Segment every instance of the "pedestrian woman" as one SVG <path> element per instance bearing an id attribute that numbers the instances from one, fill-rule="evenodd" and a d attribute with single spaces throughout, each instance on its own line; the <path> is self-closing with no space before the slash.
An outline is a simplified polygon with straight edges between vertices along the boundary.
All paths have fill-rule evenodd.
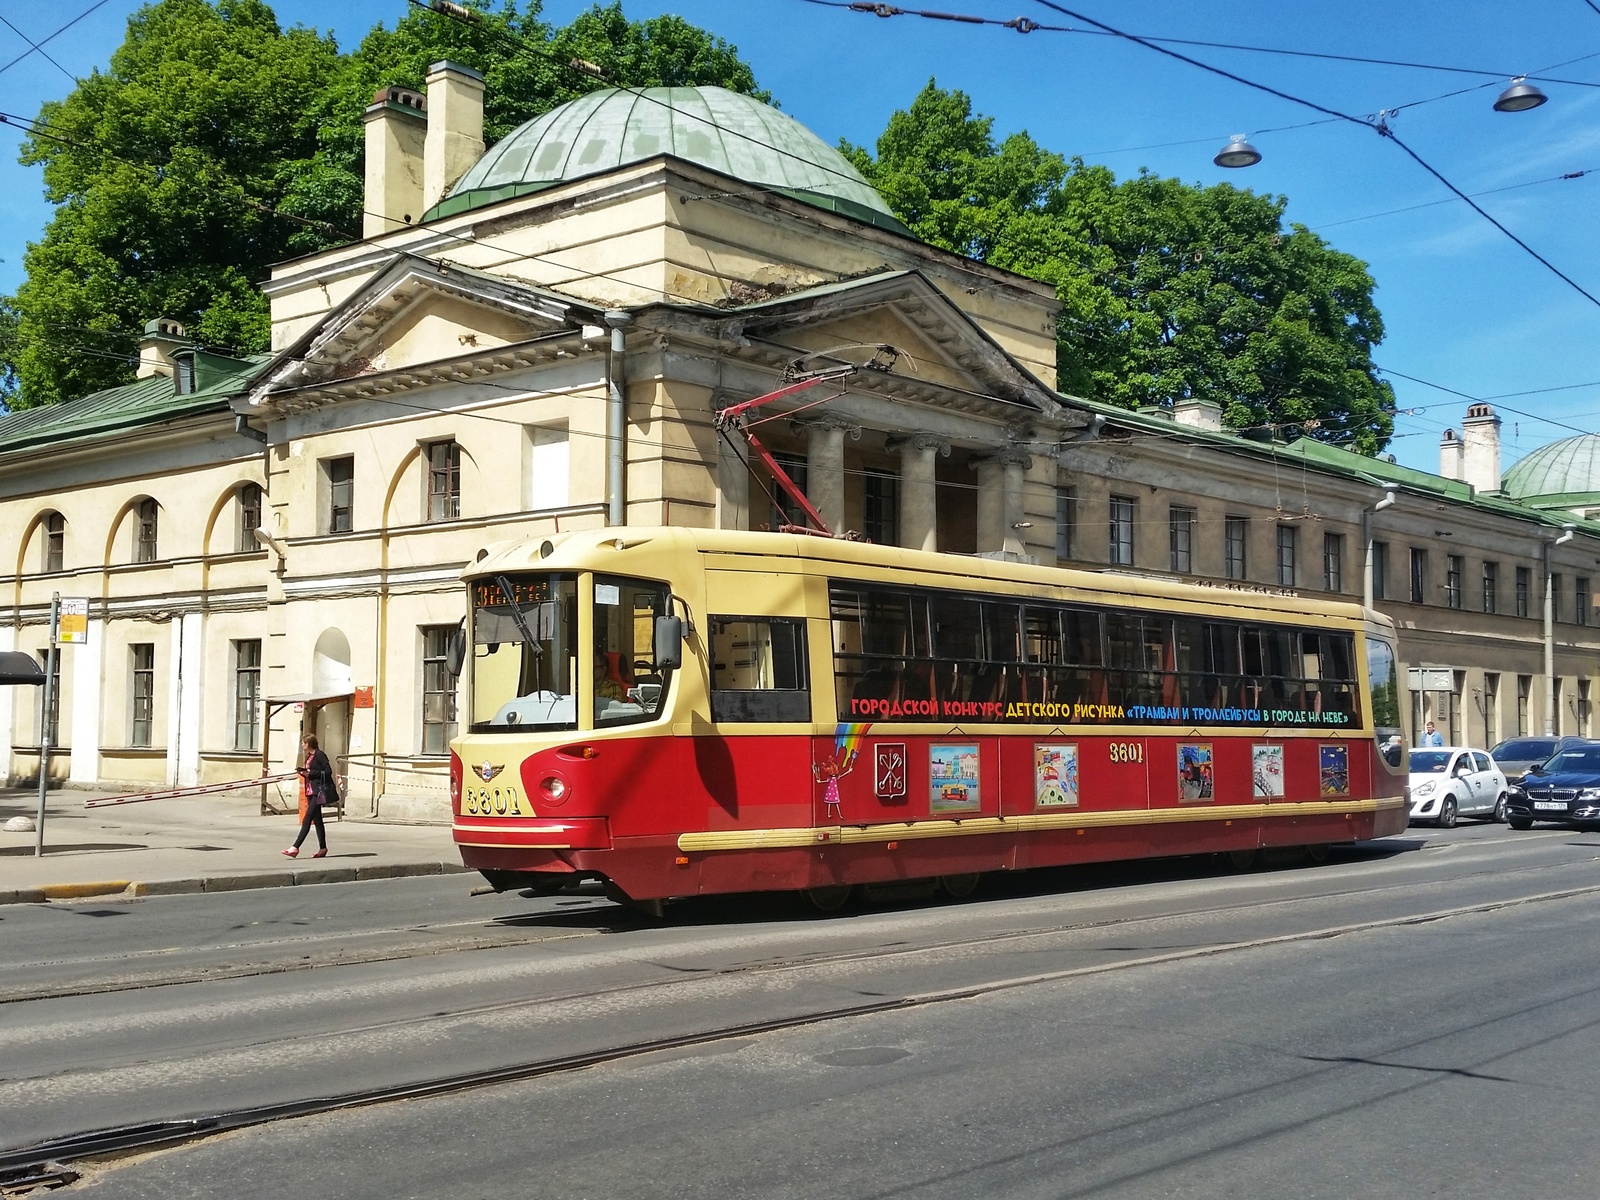
<path id="1" fill-rule="evenodd" d="M 337 803 L 338 796 L 333 773 L 328 757 L 320 750 L 317 736 L 309 734 L 304 737 L 304 764 L 297 772 L 303 779 L 307 805 L 298 836 L 292 846 L 282 851 L 285 856 L 295 859 L 310 830 L 315 825 L 320 848 L 310 856 L 318 859 L 328 854 L 322 810 L 323 803 Z"/>

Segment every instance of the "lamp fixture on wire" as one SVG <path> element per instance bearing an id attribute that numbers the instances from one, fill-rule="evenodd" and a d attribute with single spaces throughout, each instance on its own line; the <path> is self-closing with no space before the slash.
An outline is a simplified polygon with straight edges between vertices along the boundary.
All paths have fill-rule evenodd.
<path id="1" fill-rule="evenodd" d="M 1215 165 L 1225 168 L 1240 168 L 1252 166 L 1260 162 L 1263 156 L 1247 139 L 1246 134 L 1234 134 L 1229 142 L 1213 157 Z"/>
<path id="2" fill-rule="evenodd" d="M 1526 82 L 1525 77 L 1517 77 L 1506 89 L 1501 92 L 1494 102 L 1493 107 L 1496 112 L 1518 112 L 1527 111 L 1545 104 L 1548 98 L 1539 88 Z"/>

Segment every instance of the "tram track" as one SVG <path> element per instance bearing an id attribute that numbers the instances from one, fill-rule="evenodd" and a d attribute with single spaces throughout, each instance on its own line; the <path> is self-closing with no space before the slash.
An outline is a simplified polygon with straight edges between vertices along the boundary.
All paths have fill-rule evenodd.
<path id="1" fill-rule="evenodd" d="M 613 928 L 570 930 L 530 937 L 520 929 L 443 944 L 427 939 L 462 928 L 484 929 L 482 921 L 451 921 L 348 933 L 331 933 L 233 943 L 209 949 L 250 952 L 294 950 L 364 938 L 417 935 L 418 940 L 378 950 L 288 961 L 223 964 L 181 971 L 161 971 L 52 988 L 0 985 L 0 1005 L 262 977 L 337 967 L 350 967 L 603 937 L 622 931 Z M 1438 885 L 1438 881 L 1405 880 L 1373 886 L 1352 886 L 1293 896 L 1281 896 L 1142 914 L 1052 923 L 891 948 L 878 945 L 756 961 L 708 970 L 703 975 L 729 976 L 755 972 L 825 966 L 877 958 L 944 951 L 1090 931 L 1130 927 L 1180 919 L 1197 919 L 1344 899 L 1352 896 L 1373 897 Z M 1585 860 L 1515 866 L 1499 865 L 1451 877 L 1451 884 L 1494 877 L 1507 878 L 1564 870 L 1600 860 L 1597 854 Z M 123 956 L 10 964 L 13 969 L 120 961 L 133 957 L 188 952 L 189 948 L 136 951 Z M 542 1002 L 579 1000 L 635 991 L 653 984 L 644 983 L 544 996 Z M 564 910 L 565 915 L 577 916 L 610 908 L 600 905 Z M 461 1012 L 497 1012 L 497 1004 Z M 1457 850 L 1460 842 L 1435 849 Z"/>
<path id="2" fill-rule="evenodd" d="M 273 1122 L 407 1100 L 417 1100 L 589 1069 L 649 1055 L 737 1041 L 785 1030 L 979 998 L 1002 992 L 1104 974 L 1383 930 L 1408 927 L 1600 894 L 1600 885 L 1589 885 L 1320 927 L 1270 936 L 1206 944 L 1047 971 L 1033 972 L 952 987 L 870 999 L 756 1021 L 723 1023 L 706 1028 L 639 1039 L 575 1054 L 534 1057 L 522 1062 L 325 1095 L 233 1108 L 204 1115 L 87 1130 L 0 1152 L 0 1193 L 15 1194 L 27 1188 L 73 1182 L 83 1170 L 131 1156 L 177 1147 Z M 503 1011 L 552 1002 L 545 997 L 456 1010 L 447 1015 L 453 1020 L 482 1011 Z M 799 969 L 820 964 L 798 961 L 730 969 Z M 382 1024 L 418 1026 L 443 1014 Z M 658 981 L 636 987 L 666 987 L 673 981 Z M 903 952 L 929 952 L 936 948 L 930 944 Z"/>

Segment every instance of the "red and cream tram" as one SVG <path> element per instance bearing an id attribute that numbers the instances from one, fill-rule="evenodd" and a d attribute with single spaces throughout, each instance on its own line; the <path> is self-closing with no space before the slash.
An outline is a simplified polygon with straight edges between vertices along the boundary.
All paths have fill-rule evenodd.
<path id="1" fill-rule="evenodd" d="M 804 890 L 820 901 L 842 900 L 850 885 L 933 878 L 962 893 L 984 872 L 1104 860 L 1338 843 L 1399 833 L 1407 825 L 1393 632 L 1385 617 L 1357 606 L 785 534 L 667 529 L 598 530 L 492 549 L 467 571 L 471 605 L 464 644 L 465 733 L 452 744 L 453 831 L 464 861 L 500 889 L 552 890 L 580 878 L 598 878 L 629 901 L 756 890 Z"/>

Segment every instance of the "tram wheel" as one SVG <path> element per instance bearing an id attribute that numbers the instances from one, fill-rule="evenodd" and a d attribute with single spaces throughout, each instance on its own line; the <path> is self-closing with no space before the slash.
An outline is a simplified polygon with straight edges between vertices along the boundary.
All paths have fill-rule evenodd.
<path id="1" fill-rule="evenodd" d="M 1251 848 L 1233 850 L 1226 852 L 1224 856 L 1227 863 L 1230 868 L 1237 871 L 1245 871 L 1250 869 L 1254 864 L 1257 854 L 1256 849 Z"/>
<path id="2" fill-rule="evenodd" d="M 981 874 L 974 872 L 941 876 L 938 881 L 940 886 L 947 896 L 956 900 L 964 900 L 973 895 L 981 882 Z"/>
<path id="3" fill-rule="evenodd" d="M 1328 843 L 1309 844 L 1304 848 L 1307 860 L 1314 865 L 1327 862 L 1330 854 L 1330 847 Z"/>
<path id="4" fill-rule="evenodd" d="M 814 910 L 827 915 L 842 911 L 848 904 L 854 891 L 853 885 L 829 885 L 816 888 L 808 888 L 803 890 L 804 897 Z"/>

